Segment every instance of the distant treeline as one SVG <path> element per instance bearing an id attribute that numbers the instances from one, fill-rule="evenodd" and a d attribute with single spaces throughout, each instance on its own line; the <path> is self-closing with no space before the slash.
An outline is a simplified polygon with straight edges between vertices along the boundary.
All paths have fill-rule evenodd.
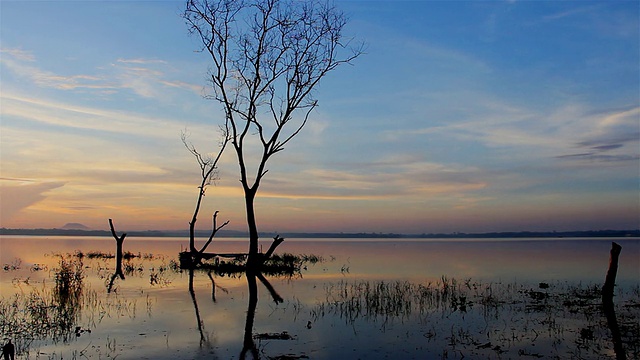
<path id="1" fill-rule="evenodd" d="M 271 237 L 278 235 L 287 238 L 385 238 L 423 238 L 427 239 L 468 238 L 539 238 L 604 237 L 640 237 L 640 229 L 634 230 L 597 230 L 593 231 L 533 232 L 528 231 L 516 232 L 465 233 L 439 233 L 407 234 L 385 233 L 281 233 L 261 233 L 261 237 Z M 112 236 L 109 230 L 46 229 L 16 229 L 0 228 L 0 235 L 65 236 Z M 188 230 L 180 231 L 150 231 L 125 231 L 131 237 L 189 237 Z M 242 231 L 228 230 L 222 230 L 216 235 L 220 237 L 248 237 L 247 233 Z M 196 237 L 209 237 L 209 231 L 196 231 Z"/>

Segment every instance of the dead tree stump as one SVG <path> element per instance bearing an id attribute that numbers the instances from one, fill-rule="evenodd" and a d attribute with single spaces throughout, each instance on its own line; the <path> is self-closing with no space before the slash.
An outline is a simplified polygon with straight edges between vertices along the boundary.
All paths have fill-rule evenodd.
<path id="1" fill-rule="evenodd" d="M 122 268 L 123 252 L 123 243 L 125 238 L 127 234 L 123 233 L 120 237 L 116 234 L 113 223 L 112 219 L 109 219 L 110 230 L 112 235 L 116 241 L 116 270 L 114 276 L 116 275 L 123 279 L 125 278 Z"/>

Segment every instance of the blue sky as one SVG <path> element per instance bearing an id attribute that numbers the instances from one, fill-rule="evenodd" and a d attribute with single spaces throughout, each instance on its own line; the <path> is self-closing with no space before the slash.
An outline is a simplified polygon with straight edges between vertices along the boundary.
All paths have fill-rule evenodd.
<path id="1" fill-rule="evenodd" d="M 269 170 L 257 198 L 258 224 L 263 231 L 401 232 L 405 233 L 613 229 L 639 228 L 640 120 L 640 6 L 637 1 L 337 1 L 350 19 L 344 35 L 367 42 L 366 54 L 328 75 L 315 94 L 320 104 L 302 133 L 269 163 Z M 209 62 L 181 19 L 182 1 L 1 1 L 0 5 L 1 227 L 58 227 L 76 221 L 97 229 L 107 228 L 108 217 L 125 229 L 186 229 L 197 193 L 198 167 L 179 139 L 183 130 L 202 152 L 215 152 L 222 113 L 215 102 L 203 99 Z M 243 200 L 233 153 L 228 151 L 221 165 L 219 181 L 208 191 L 200 225 L 207 227 L 209 214 L 218 209 L 233 229 L 244 230 Z"/>

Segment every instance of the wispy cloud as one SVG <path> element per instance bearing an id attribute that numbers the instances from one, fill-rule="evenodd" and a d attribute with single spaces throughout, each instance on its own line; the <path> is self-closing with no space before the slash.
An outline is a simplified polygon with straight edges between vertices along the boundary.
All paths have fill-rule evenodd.
<path id="1" fill-rule="evenodd" d="M 3 105 L 0 113 L 4 117 L 15 117 L 50 125 L 79 129 L 103 131 L 111 133 L 119 133 L 149 137 L 169 139 L 178 139 L 179 130 L 185 126 L 182 121 L 165 118 L 161 118 L 124 111 L 110 110 L 70 104 L 56 101 L 39 99 L 8 93 L 2 93 Z"/>
<path id="2" fill-rule="evenodd" d="M 126 60 L 119 59 L 117 62 L 112 64 L 114 76 L 118 81 L 119 85 L 124 89 L 128 89 L 140 96 L 147 98 L 158 98 L 163 97 L 164 83 L 165 74 L 163 70 L 159 69 L 157 65 L 165 65 L 167 62 L 152 60 L 150 61 L 142 59 Z"/>
<path id="3" fill-rule="evenodd" d="M 591 5 L 578 2 L 557 3 L 560 4 L 571 4 L 567 7 L 563 6 L 564 9 L 543 16 L 539 21 L 543 23 L 557 23 L 566 26 L 573 26 L 584 31 L 596 32 L 602 35 L 625 38 L 630 37 L 637 37 L 638 29 L 638 24 L 637 7 L 635 12 L 608 6 L 603 2 Z"/>
<path id="4" fill-rule="evenodd" d="M 80 74 L 76 75 L 65 76 L 41 69 L 30 64 L 35 63 L 35 58 L 31 57 L 28 63 L 24 61 L 24 55 L 18 54 L 17 57 L 15 52 L 10 52 L 11 56 L 8 57 L 4 56 L 1 60 L 5 67 L 20 77 L 27 79 L 39 87 L 52 88 L 62 90 L 91 89 L 98 90 L 112 90 L 118 87 L 114 84 L 108 84 L 103 77 L 97 76 Z"/>
<path id="5" fill-rule="evenodd" d="M 601 6 L 597 5 L 590 5 L 586 6 L 574 7 L 570 9 L 557 12 L 543 16 L 542 19 L 544 21 L 554 21 L 563 19 L 574 16 L 579 15 L 586 13 L 591 13 L 601 8 Z"/>
<path id="6" fill-rule="evenodd" d="M 585 154 L 592 155 L 596 152 L 616 152 L 615 156 L 621 160 L 636 159 L 638 154 L 640 108 L 635 107 L 624 109 L 601 111 L 597 112 L 582 104 L 565 104 L 548 112 L 544 112 L 531 108 L 519 108 L 496 101 L 486 101 L 482 104 L 472 105 L 469 109 L 469 118 L 441 125 L 412 129 L 391 130 L 384 133 L 384 138 L 389 141 L 402 141 L 418 136 L 446 137 L 457 140 L 479 143 L 489 148 L 512 148 L 511 156 L 515 156 L 519 153 L 530 158 L 571 158 L 580 156 L 567 156 Z M 580 154 L 573 154 L 576 148 L 581 149 Z M 603 161 L 606 157 L 592 159 Z"/>
<path id="7" fill-rule="evenodd" d="M 31 52 L 18 48 L 1 48 L 0 53 L 3 53 L 12 57 L 19 60 L 24 61 L 31 62 L 35 61 L 35 57 Z"/>
<path id="8" fill-rule="evenodd" d="M 166 64 L 167 62 L 163 60 L 155 59 L 148 59 L 140 58 L 126 59 L 121 58 L 117 59 L 117 62 L 121 63 L 132 64 L 130 63 L 137 64 Z"/>
<path id="9" fill-rule="evenodd" d="M 467 167 L 426 162 L 418 156 L 411 154 L 403 156 L 397 156 L 379 159 L 378 161 L 355 163 L 343 170 L 335 168 L 309 169 L 298 174 L 294 177 L 276 174 L 265 179 L 263 196 L 296 199 L 351 200 L 384 200 L 397 199 L 423 201 L 428 198 L 441 194 L 466 194 L 486 187 L 487 183 L 482 178 L 479 169 Z"/>
<path id="10" fill-rule="evenodd" d="M 404 46 L 402 50 L 403 52 L 409 50 L 413 51 L 414 54 L 425 61 L 436 61 L 446 67 L 455 67 L 460 70 L 472 68 L 472 69 L 483 72 L 488 72 L 492 69 L 487 63 L 467 52 L 457 50 L 457 49 L 445 47 L 426 42 L 423 40 L 418 40 L 414 39 L 409 41 L 395 43 L 396 45 L 401 44 Z"/>
<path id="11" fill-rule="evenodd" d="M 81 74 L 63 75 L 37 67 L 38 61 L 32 53 L 21 49 L 2 49 L 3 56 L 1 60 L 6 68 L 23 79 L 27 79 L 37 86 L 45 88 L 51 88 L 61 90 L 75 90 L 96 91 L 100 94 L 107 95 L 128 90 L 144 98 L 170 98 L 165 89 L 170 88 L 187 90 L 198 94 L 202 93 L 202 87 L 190 84 L 183 81 L 168 79 L 166 71 L 172 70 L 170 66 L 166 61 L 157 59 L 145 59 L 141 58 L 127 59 L 119 58 L 108 67 L 97 67 L 94 74 Z"/>
<path id="12" fill-rule="evenodd" d="M 3 201 L 0 201 L 0 225 L 5 224 L 13 218 L 18 213 L 24 209 L 29 207 L 45 199 L 47 195 L 46 193 L 53 190 L 64 186 L 65 182 L 47 182 L 31 181 L 17 184 L 14 182 L 0 181 L 0 197 Z"/>
<path id="13" fill-rule="evenodd" d="M 585 159 L 591 162 L 619 162 L 636 161 L 640 159 L 640 108 L 634 107 L 629 109 L 615 110 L 586 115 L 584 116 L 592 126 L 584 132 L 579 134 L 572 147 L 578 149 L 577 153 L 566 150 L 567 153 L 556 156 L 562 159 Z"/>
<path id="14" fill-rule="evenodd" d="M 182 81 L 176 80 L 170 81 L 164 80 L 159 81 L 165 86 L 179 88 L 189 90 L 194 93 L 199 94 L 204 94 L 205 88 L 204 86 L 201 86 Z"/>

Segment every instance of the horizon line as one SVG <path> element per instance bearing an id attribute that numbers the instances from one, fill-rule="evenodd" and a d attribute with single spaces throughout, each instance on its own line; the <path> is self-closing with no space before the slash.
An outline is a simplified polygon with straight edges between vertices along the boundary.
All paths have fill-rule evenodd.
<path id="1" fill-rule="evenodd" d="M 289 231 L 282 232 L 266 231 L 260 233 L 261 236 L 282 235 L 293 237 L 376 237 L 382 238 L 403 237 L 485 237 L 493 236 L 504 237 L 640 237 L 640 228 L 636 229 L 613 229 L 557 231 L 553 230 L 545 231 L 532 231 L 526 230 L 510 231 L 469 232 L 429 233 L 425 232 L 421 233 L 369 232 L 311 232 Z M 79 235 L 111 236 L 110 230 L 102 229 L 27 228 L 10 228 L 0 227 L 0 235 Z M 151 236 L 168 237 L 188 235 L 188 229 L 179 229 L 177 230 L 126 230 L 118 232 L 125 232 L 131 236 Z M 237 237 L 248 236 L 248 232 L 244 230 L 235 230 L 227 229 L 218 231 L 219 237 Z M 196 236 L 210 235 L 211 230 L 196 230 Z"/>

